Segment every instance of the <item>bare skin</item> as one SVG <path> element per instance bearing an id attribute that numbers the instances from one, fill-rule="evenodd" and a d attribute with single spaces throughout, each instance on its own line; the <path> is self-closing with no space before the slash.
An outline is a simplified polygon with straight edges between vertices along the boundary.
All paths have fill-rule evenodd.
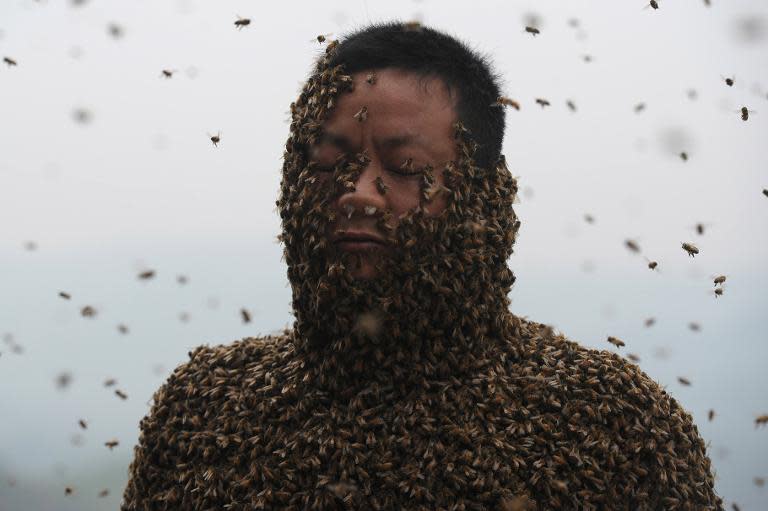
<path id="1" fill-rule="evenodd" d="M 431 164 L 437 186 L 444 185 L 443 170 L 447 163 L 458 159 L 453 133 L 457 118 L 453 98 L 440 78 L 421 78 L 411 72 L 390 68 L 376 71 L 376 82 L 372 84 L 365 82 L 370 70 L 353 74 L 354 90 L 341 95 L 332 114 L 323 124 L 323 137 L 311 148 L 310 156 L 321 168 L 332 169 L 337 158 L 344 153 L 352 154 L 366 152 L 371 162 L 361 173 L 354 189 L 337 197 L 334 202 L 340 220 L 331 227 L 330 238 L 340 249 L 361 253 L 362 265 L 351 272 L 355 278 L 367 279 L 376 278 L 375 260 L 378 252 L 387 250 L 384 234 L 376 227 L 376 215 L 367 215 L 365 211 L 390 211 L 395 225 L 401 217 L 417 207 L 422 202 L 421 173 L 408 174 L 401 167 L 408 158 L 412 159 L 414 170 Z M 429 201 L 422 204 L 429 216 L 438 216 L 446 209 L 446 199 L 444 193 L 438 193 Z M 367 117 L 362 121 L 354 115 L 367 107 Z M 321 176 L 330 177 L 330 172 L 319 171 Z M 381 181 L 387 190 L 381 194 Z"/>

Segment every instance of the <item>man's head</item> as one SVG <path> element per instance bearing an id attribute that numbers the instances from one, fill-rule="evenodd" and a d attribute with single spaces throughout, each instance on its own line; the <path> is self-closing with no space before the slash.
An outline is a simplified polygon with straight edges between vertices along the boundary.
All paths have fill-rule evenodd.
<path id="1" fill-rule="evenodd" d="M 446 324 L 488 317 L 508 304 L 506 294 L 515 278 L 506 265 L 519 224 L 512 208 L 517 186 L 499 154 L 504 126 L 504 110 L 493 105 L 500 93 L 486 62 L 453 38 L 427 28 L 414 30 L 399 23 L 369 27 L 348 37 L 322 55 L 296 103 L 292 104 L 291 136 L 287 142 L 279 208 L 298 329 L 308 337 L 341 338 L 341 343 L 356 342 L 344 336 L 355 330 L 361 317 L 384 318 L 389 338 L 417 340 L 430 325 L 432 315 L 441 315 Z"/>

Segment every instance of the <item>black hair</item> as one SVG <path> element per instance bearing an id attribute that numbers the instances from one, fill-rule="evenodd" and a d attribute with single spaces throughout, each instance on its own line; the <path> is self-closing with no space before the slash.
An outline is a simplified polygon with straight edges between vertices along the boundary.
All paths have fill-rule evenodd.
<path id="1" fill-rule="evenodd" d="M 436 77 L 441 79 L 452 93 L 457 92 L 455 107 L 458 119 L 470 133 L 474 142 L 479 145 L 473 158 L 478 166 L 488 168 L 495 165 L 500 156 L 505 126 L 505 113 L 503 107 L 493 106 L 500 95 L 499 78 L 492 70 L 488 58 L 479 54 L 457 39 L 434 29 L 409 23 L 389 22 L 370 25 L 345 36 L 331 54 L 328 63 L 333 67 L 343 63 L 345 72 L 350 73 L 387 68 L 396 68 L 411 72 L 423 77 Z"/>

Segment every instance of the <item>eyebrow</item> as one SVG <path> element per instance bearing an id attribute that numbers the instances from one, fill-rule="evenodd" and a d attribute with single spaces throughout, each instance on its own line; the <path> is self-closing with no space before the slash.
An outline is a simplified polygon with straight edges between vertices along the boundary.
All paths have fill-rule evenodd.
<path id="1" fill-rule="evenodd" d="M 422 140 L 418 134 L 402 134 L 388 137 L 380 141 L 374 141 L 379 148 L 386 149 L 394 149 L 411 144 L 421 145 Z M 351 151 L 353 145 L 349 138 L 343 135 L 336 133 L 325 131 L 320 134 L 317 144 L 328 143 L 345 151 Z"/>

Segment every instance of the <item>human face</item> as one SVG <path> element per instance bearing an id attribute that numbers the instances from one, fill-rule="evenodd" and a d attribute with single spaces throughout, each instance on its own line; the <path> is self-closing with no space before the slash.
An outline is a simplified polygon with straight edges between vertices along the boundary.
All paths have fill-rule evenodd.
<path id="1" fill-rule="evenodd" d="M 446 197 L 442 190 L 427 200 L 423 199 L 422 173 L 400 169 L 404 162 L 411 158 L 413 170 L 431 165 L 437 190 L 441 190 L 444 182 L 443 170 L 447 163 L 457 159 L 457 151 L 453 135 L 456 118 L 454 103 L 444 82 L 437 78 L 424 79 L 410 72 L 390 68 L 375 70 L 375 81 L 371 84 L 366 81 L 370 70 L 353 74 L 354 90 L 341 94 L 331 115 L 324 121 L 321 136 L 310 149 L 310 158 L 319 168 L 332 169 L 339 156 L 365 152 L 371 161 L 361 172 L 353 190 L 346 192 L 335 198 L 332 204 L 338 219 L 331 227 L 328 240 L 341 250 L 359 254 L 361 265 L 350 270 L 355 278 L 368 279 L 376 277 L 375 261 L 391 248 L 377 225 L 378 216 L 367 212 L 391 212 L 393 228 L 397 226 L 400 219 L 421 204 L 428 216 L 439 216 L 446 209 Z M 361 121 L 354 117 L 364 106 L 367 110 L 367 119 Z M 321 179 L 330 179 L 331 171 L 318 170 Z"/>

